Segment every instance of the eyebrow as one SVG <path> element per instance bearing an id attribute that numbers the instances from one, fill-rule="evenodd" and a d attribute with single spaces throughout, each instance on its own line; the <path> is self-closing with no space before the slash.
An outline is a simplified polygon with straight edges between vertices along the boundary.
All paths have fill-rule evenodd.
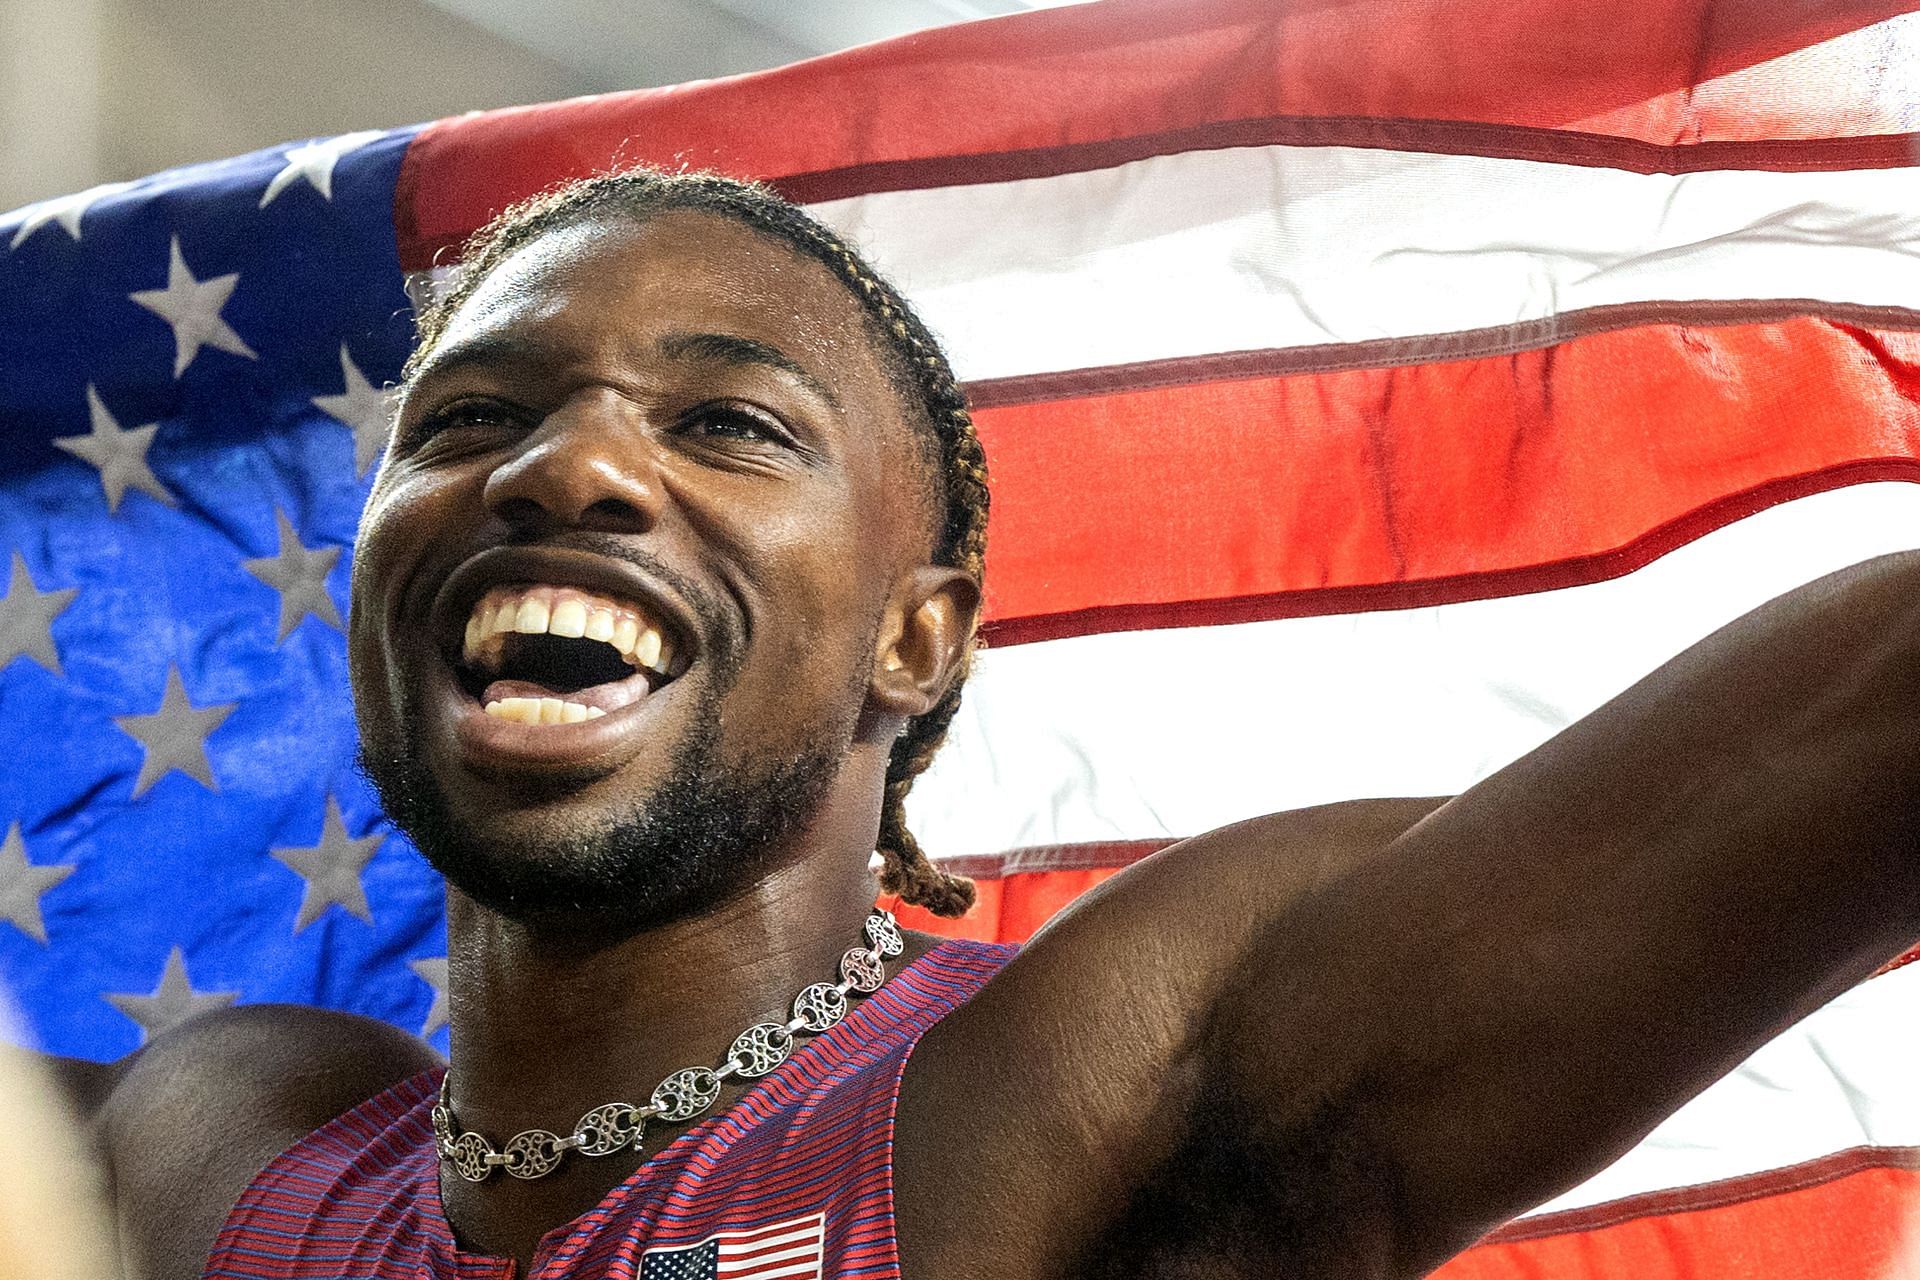
<path id="1" fill-rule="evenodd" d="M 730 334 L 698 332 L 694 333 L 671 333 L 662 338 L 658 345 L 663 354 L 672 359 L 695 361 L 714 361 L 743 366 L 765 366 L 784 372 L 836 411 L 842 411 L 842 404 L 838 396 L 816 376 L 777 348 L 756 340 Z"/>
<path id="2" fill-rule="evenodd" d="M 659 339 L 658 348 L 668 359 L 683 361 L 716 361 L 732 365 L 769 367 L 789 375 L 805 389 L 840 413 L 844 406 L 835 392 L 807 369 L 773 345 L 737 335 L 711 332 L 674 332 Z M 416 382 L 466 366 L 528 366 L 538 364 L 546 353 L 541 343 L 504 333 L 474 335 L 442 347 L 431 353 L 410 381 Z"/>
<path id="3" fill-rule="evenodd" d="M 488 367 L 523 367 L 537 364 L 543 354 L 540 345 L 519 337 L 503 333 L 490 333 L 465 338 L 439 346 L 429 353 L 407 381 L 407 387 L 469 366 Z"/>

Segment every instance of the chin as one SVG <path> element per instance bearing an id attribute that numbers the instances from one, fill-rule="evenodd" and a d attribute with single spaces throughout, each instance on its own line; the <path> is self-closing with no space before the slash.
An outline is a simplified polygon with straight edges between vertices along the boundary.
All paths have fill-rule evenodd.
<path id="1" fill-rule="evenodd" d="M 710 720 L 706 731 L 694 734 L 643 798 L 626 789 L 611 809 L 594 786 L 572 791 L 559 779 L 546 780 L 549 794 L 529 797 L 524 777 L 508 790 L 522 804 L 488 805 L 482 814 L 464 813 L 416 751 L 362 748 L 358 766 L 375 788 L 388 815 L 454 888 L 485 909 L 538 931 L 617 936 L 704 913 L 744 892 L 787 858 L 825 803 L 847 749 L 839 737 L 789 756 L 720 764 Z"/>

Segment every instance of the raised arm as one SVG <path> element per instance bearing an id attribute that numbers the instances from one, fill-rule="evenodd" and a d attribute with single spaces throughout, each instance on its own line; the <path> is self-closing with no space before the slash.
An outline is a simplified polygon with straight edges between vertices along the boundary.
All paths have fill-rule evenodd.
<path id="1" fill-rule="evenodd" d="M 963 1274 L 984 1260 L 1013 1274 L 1193 1274 L 1373 1277 L 1420 1275 L 1500 1222 L 1595 1172 L 1760 1044 L 1897 953 L 1920 931 L 1920 553 L 1881 558 L 1805 587 L 1722 630 L 1534 752 L 1452 801 L 1368 801 L 1258 819 L 1187 841 L 1107 883 L 1043 934 L 973 1003 L 930 1033 L 901 1093 L 895 1179 L 905 1275 Z M 956 1181 L 953 1160 L 979 1172 Z"/>
<path id="2" fill-rule="evenodd" d="M 1316 1144 L 1358 1162 L 1396 1273 L 1422 1273 L 1493 1225 L 1594 1172 L 1773 1034 L 1861 979 L 1920 933 L 1920 553 L 1873 560 L 1789 594 L 1724 629 L 1528 756 L 1432 813 L 1375 858 L 1322 886 L 1277 920 L 1251 950 L 1251 978 L 1218 1004 L 1206 1055 L 1219 1095 L 1260 1135 L 1257 1150 L 1283 1158 Z"/>

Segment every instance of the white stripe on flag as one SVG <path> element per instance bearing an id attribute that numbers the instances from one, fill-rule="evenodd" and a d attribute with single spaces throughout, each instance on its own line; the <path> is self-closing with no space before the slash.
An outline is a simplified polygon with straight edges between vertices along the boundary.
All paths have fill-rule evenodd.
<path id="1" fill-rule="evenodd" d="M 718 1241 L 717 1274 L 732 1280 L 774 1280 L 782 1276 L 820 1276 L 823 1258 L 824 1216 L 817 1214 L 809 1218 L 784 1222 L 755 1230 L 721 1232 L 710 1238 Z"/>
<path id="2" fill-rule="evenodd" d="M 1620 579 L 1551 592 L 1418 609 L 1207 627 L 1121 632 L 990 649 L 981 654 L 948 743 L 908 798 L 908 821 L 935 856 L 986 854 L 1055 844 L 1182 837 L 1269 812 L 1360 797 L 1456 793 L 1537 745 L 1720 625 L 1802 582 L 1883 552 L 1920 546 L 1920 485 L 1891 482 L 1851 487 L 1782 504 L 1699 539 Z"/>
<path id="3" fill-rule="evenodd" d="M 851 237 L 899 284 L 945 343 L 962 379 L 982 379 L 1223 352 L 1362 341 L 1506 325 L 1595 306 L 1662 300 L 1798 299 L 1911 308 L 1920 297 L 1920 169 L 1806 172 L 1714 171 L 1668 175 L 1522 160 L 1339 147 L 1268 146 L 1175 154 L 1089 172 L 1001 183 L 891 192 L 814 204 L 809 210 Z"/>
<path id="4" fill-rule="evenodd" d="M 718 1275 L 743 1279 L 750 1276 L 758 1280 L 775 1280 L 779 1277 L 806 1275 L 819 1276 L 821 1268 L 821 1262 L 817 1249 L 813 1255 L 812 1260 L 783 1267 L 764 1268 L 758 1261 L 751 1263 L 730 1263 L 723 1252 L 718 1268 Z"/>
<path id="5" fill-rule="evenodd" d="M 716 1274 L 735 1280 L 770 1280 L 791 1276 L 819 1276 L 823 1267 L 824 1239 L 824 1214 L 816 1214 L 755 1228 L 719 1231 L 691 1244 L 660 1246 L 643 1251 L 640 1257 L 643 1272 L 648 1258 L 671 1269 L 684 1264 L 681 1259 L 710 1244 L 717 1244 Z"/>
<path id="6" fill-rule="evenodd" d="M 782 1223 L 773 1228 L 748 1231 L 723 1231 L 714 1236 L 730 1248 L 772 1248 L 819 1237 L 823 1220 L 818 1215 L 797 1229 L 787 1230 L 791 1223 Z"/>
<path id="7" fill-rule="evenodd" d="M 725 1273 L 730 1267 L 742 1267 L 750 1264 L 756 1267 L 765 1266 L 798 1258 L 818 1258 L 820 1252 L 818 1241 L 813 1243 L 767 1252 L 762 1245 L 752 1246 L 750 1258 L 729 1263 L 724 1253 L 720 1270 Z M 731 1248 L 738 1253 L 747 1247 L 738 1245 L 723 1245 L 723 1248 Z"/>
<path id="8" fill-rule="evenodd" d="M 1688 1186 L 1782 1167 L 1859 1146 L 1920 1147 L 1920 1091 L 1914 1088 L 1915 1063 L 1920 1063 L 1920 964 L 1912 964 L 1858 986 L 1800 1022 L 1675 1113 L 1617 1162 L 1580 1186 L 1537 1209 L 1535 1213 L 1574 1208 L 1673 1187 Z M 1754 939 L 1753 946 L 1764 950 L 1766 939 Z"/>

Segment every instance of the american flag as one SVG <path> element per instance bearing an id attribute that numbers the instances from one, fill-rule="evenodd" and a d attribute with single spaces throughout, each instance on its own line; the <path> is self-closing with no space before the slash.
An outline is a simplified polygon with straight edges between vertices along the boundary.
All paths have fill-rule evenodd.
<path id="1" fill-rule="evenodd" d="M 1773 595 L 1859 558 L 1920 544 L 1920 24 L 1910 0 L 1821 4 L 1448 0 L 1111 0 L 930 32 L 762 74 L 318 140 L 54 200 L 0 220 L 0 793 L 0 970 L 43 1046 L 105 1059 L 192 1012 L 234 1001 L 297 1000 L 367 1013 L 443 1037 L 445 964 L 439 891 L 355 776 L 340 627 L 356 516 L 381 447 L 383 396 L 408 347 L 408 298 L 495 209 L 563 178 L 633 160 L 768 178 L 861 244 L 920 306 L 969 385 L 995 477 L 987 637 L 954 737 L 907 807 L 927 847 L 981 880 L 981 906 L 957 930 L 1020 940 L 1078 891 L 1175 839 L 1270 810 L 1365 796 L 1450 793 L 1474 784 L 1710 630 Z M 1605 1172 L 1448 1265 L 1451 1280 L 1521 1276 L 1882 1280 L 1920 1189 L 1920 964 L 1873 979 L 1767 1047 Z"/>
<path id="2" fill-rule="evenodd" d="M 805 1280 L 822 1274 L 823 1217 L 815 1215 L 749 1230 L 720 1232 L 697 1244 L 649 1249 L 641 1254 L 639 1280 Z"/>
<path id="3" fill-rule="evenodd" d="M 351 541 L 384 433 L 384 394 L 410 344 L 409 310 L 395 258 L 390 199 L 410 130 L 325 139 L 80 193 L 0 218 L 0 424 L 7 436 L 0 490 L 0 712 L 0 828 L 0 965 L 40 1044 L 59 1053 L 109 1059 L 191 1013 L 241 999 L 324 1003 L 432 1032 L 443 954 L 438 885 L 393 833 L 355 770 L 342 634 Z"/>

